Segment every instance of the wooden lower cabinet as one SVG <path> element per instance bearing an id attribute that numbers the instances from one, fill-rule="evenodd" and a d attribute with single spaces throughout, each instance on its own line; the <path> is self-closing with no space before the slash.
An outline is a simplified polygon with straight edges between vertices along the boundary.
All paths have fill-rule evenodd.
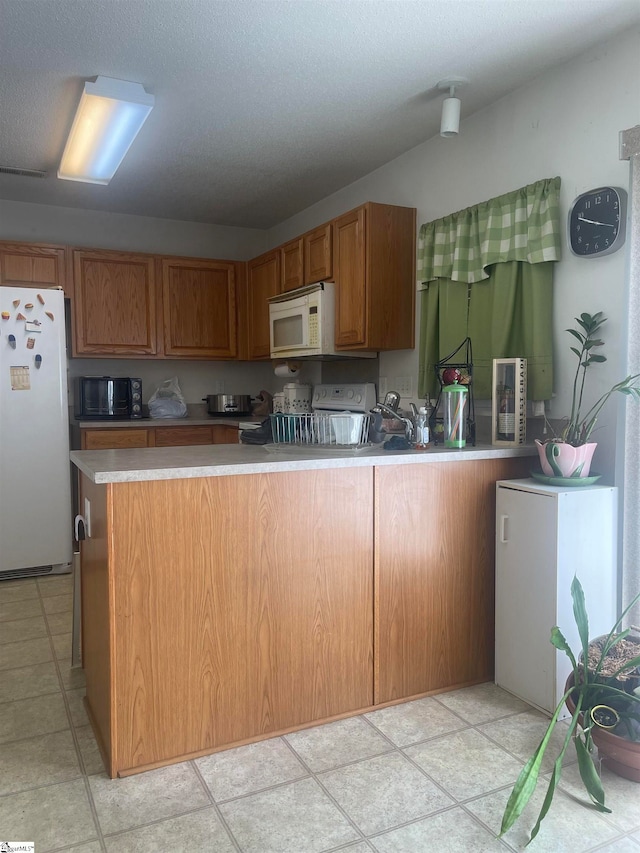
<path id="1" fill-rule="evenodd" d="M 107 429 L 81 429 L 81 449 L 86 450 L 140 448 L 149 446 L 149 430 L 142 428 L 111 428 Z"/>
<path id="2" fill-rule="evenodd" d="M 81 449 L 85 450 L 183 446 L 217 444 L 238 444 L 238 425 L 213 424 L 209 425 L 192 425 L 161 427 L 98 428 L 86 428 L 81 430 Z"/>
<path id="3" fill-rule="evenodd" d="M 110 775 L 115 776 L 215 750 L 219 747 L 371 706 L 373 699 L 372 525 L 373 469 L 357 468 L 95 485 L 82 476 L 81 493 L 91 501 L 93 538 L 82 543 L 83 636 L 88 708 Z"/>
<path id="4" fill-rule="evenodd" d="M 375 701 L 379 703 L 493 679 L 494 652 L 495 481 L 527 476 L 532 463 L 526 457 L 488 460 L 376 468 L 375 499 L 376 678 Z"/>
<path id="5" fill-rule="evenodd" d="M 126 775 L 408 698 L 493 679 L 495 482 L 525 476 L 531 464 L 527 457 L 486 460 L 343 468 L 98 485 L 81 476 L 81 497 L 91 501 L 92 537 L 82 543 L 83 660 L 87 675 L 87 706 L 110 776 Z"/>

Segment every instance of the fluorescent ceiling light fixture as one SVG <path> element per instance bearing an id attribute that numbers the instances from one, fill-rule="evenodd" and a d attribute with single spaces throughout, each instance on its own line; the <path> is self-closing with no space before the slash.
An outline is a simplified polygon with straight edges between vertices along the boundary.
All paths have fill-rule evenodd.
<path id="1" fill-rule="evenodd" d="M 94 83 L 86 82 L 57 174 L 60 179 L 106 185 L 111 180 L 154 105 L 154 97 L 146 92 L 141 84 L 99 76 Z"/>

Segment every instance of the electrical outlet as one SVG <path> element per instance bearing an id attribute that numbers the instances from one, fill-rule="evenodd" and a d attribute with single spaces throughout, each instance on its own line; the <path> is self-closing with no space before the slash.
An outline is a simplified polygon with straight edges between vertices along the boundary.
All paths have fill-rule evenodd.
<path id="1" fill-rule="evenodd" d="M 401 397 L 413 397 L 413 380 L 411 376 L 400 376 L 394 378 L 394 389 L 399 393 Z"/>
<path id="2" fill-rule="evenodd" d="M 214 384 L 215 388 L 214 393 L 217 394 L 223 394 L 224 392 L 224 380 L 218 379 L 217 381 L 216 379 Z"/>

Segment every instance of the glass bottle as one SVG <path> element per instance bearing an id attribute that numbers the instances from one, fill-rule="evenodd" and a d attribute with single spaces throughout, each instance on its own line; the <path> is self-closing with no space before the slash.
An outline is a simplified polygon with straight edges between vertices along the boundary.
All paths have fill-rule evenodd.
<path id="1" fill-rule="evenodd" d="M 416 419 L 416 425 L 415 448 L 421 450 L 427 449 L 430 443 L 429 415 L 427 407 L 424 406 L 419 409 Z"/>
<path id="2" fill-rule="evenodd" d="M 498 439 L 505 441 L 515 441 L 515 407 L 514 390 L 504 385 L 499 400 L 498 423 Z"/>

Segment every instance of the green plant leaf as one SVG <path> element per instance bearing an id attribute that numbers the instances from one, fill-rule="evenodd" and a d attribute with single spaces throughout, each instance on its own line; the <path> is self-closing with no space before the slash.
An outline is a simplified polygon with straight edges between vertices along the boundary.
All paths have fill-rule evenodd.
<path id="1" fill-rule="evenodd" d="M 567 641 L 559 628 L 556 626 L 552 628 L 550 641 L 557 650 L 564 651 L 570 659 L 574 671 L 577 667 L 577 662 L 574 654 Z"/>
<path id="2" fill-rule="evenodd" d="M 570 347 L 570 350 L 578 356 L 578 358 L 581 358 L 581 353 L 578 349 L 574 347 Z"/>
<path id="3" fill-rule="evenodd" d="M 584 660 L 588 660 L 589 631 L 588 624 L 588 618 L 585 604 L 584 591 L 576 575 L 573 579 L 571 586 L 571 593 L 573 601 L 573 611 L 581 642 L 583 652 Z"/>
<path id="4" fill-rule="evenodd" d="M 531 843 L 538 834 L 542 821 L 548 812 L 551 805 L 556 788 L 560 780 L 562 765 L 562 758 L 564 754 L 564 749 L 562 753 L 555 761 L 553 771 L 551 775 L 543 803 L 535 824 L 531 832 L 530 838 L 527 844 Z"/>
<path id="5" fill-rule="evenodd" d="M 597 354 L 590 354 L 589 359 L 590 363 L 602 363 L 607 361 L 607 360 L 606 356 L 601 355 Z"/>
<path id="6" fill-rule="evenodd" d="M 593 800 L 594 804 L 598 811 L 609 813 L 612 811 L 605 806 L 605 795 L 600 778 L 596 770 L 592 757 L 585 744 L 578 735 L 574 740 L 578 761 L 579 772 L 586 789 Z"/>
<path id="7" fill-rule="evenodd" d="M 577 331 L 573 329 L 567 329 L 564 331 L 566 331 L 574 336 L 581 344 L 585 341 L 585 337 L 582 335 Z"/>

